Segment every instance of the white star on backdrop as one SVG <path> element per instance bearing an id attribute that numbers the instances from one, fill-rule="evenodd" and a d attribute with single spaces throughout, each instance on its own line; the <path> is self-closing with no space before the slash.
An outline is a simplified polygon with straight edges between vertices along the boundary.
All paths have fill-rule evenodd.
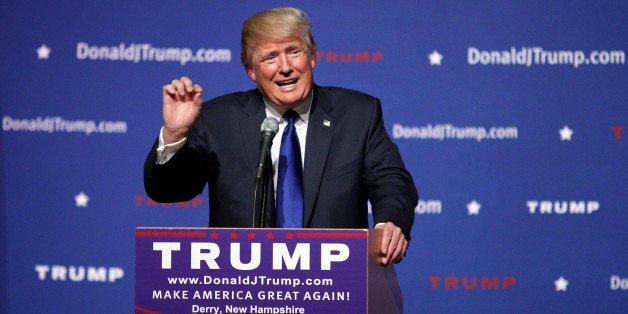
<path id="1" fill-rule="evenodd" d="M 571 141 L 572 134 L 575 132 L 566 125 L 561 129 L 559 130 L 560 138 L 561 136 L 561 141 L 565 141 L 566 140 Z"/>
<path id="2" fill-rule="evenodd" d="M 38 59 L 48 59 L 51 52 L 51 49 L 44 44 L 37 49 Z"/>
<path id="3" fill-rule="evenodd" d="M 479 211 L 481 207 L 481 203 L 480 205 L 476 200 L 472 200 L 471 202 L 467 204 L 468 214 L 469 215 L 479 215 Z"/>
<path id="4" fill-rule="evenodd" d="M 76 207 L 87 207 L 87 204 L 90 199 L 88 195 L 86 195 L 82 190 L 79 194 L 74 197 L 74 199 L 76 203 Z"/>
<path id="5" fill-rule="evenodd" d="M 439 54 L 439 52 L 435 50 L 430 54 L 429 53 L 428 57 L 430 61 L 430 65 L 441 65 L 441 62 L 443 58 L 443 55 Z"/>
<path id="6" fill-rule="evenodd" d="M 567 287 L 569 283 L 568 279 L 567 281 L 562 275 L 560 278 L 554 281 L 554 284 L 556 288 L 556 291 L 567 291 Z"/>

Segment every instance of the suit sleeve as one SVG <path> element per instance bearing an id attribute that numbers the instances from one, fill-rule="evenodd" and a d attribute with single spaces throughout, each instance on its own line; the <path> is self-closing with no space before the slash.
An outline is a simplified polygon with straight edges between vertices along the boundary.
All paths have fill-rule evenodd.
<path id="1" fill-rule="evenodd" d="M 209 156 L 203 142 L 205 142 L 203 134 L 202 115 L 195 124 L 191 131 L 186 144 L 167 162 L 162 165 L 156 163 L 156 149 L 158 144 L 158 140 L 155 141 L 145 161 L 144 168 L 144 185 L 148 196 L 154 201 L 166 203 L 187 201 L 202 193 L 209 176 L 210 168 Z"/>
<path id="2" fill-rule="evenodd" d="M 391 222 L 402 229 L 406 239 L 410 240 L 410 233 L 414 220 L 414 209 L 418 201 L 418 194 L 411 175 L 406 169 L 397 147 L 391 140 L 384 127 L 381 106 L 378 99 L 373 107 L 368 132 L 365 151 L 365 174 L 364 178 L 372 208 L 375 223 L 386 222 Z"/>

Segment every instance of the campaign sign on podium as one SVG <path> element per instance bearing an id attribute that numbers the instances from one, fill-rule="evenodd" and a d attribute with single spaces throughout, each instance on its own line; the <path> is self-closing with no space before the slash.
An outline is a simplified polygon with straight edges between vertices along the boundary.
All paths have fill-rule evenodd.
<path id="1" fill-rule="evenodd" d="M 367 242 L 369 230 L 364 229 L 244 229 L 222 228 L 138 228 L 136 232 L 135 307 L 136 313 L 367 313 L 368 246 Z"/>

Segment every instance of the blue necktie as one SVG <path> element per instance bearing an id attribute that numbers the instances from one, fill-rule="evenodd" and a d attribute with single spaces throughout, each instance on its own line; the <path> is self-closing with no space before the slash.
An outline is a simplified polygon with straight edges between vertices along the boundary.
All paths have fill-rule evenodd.
<path id="1" fill-rule="evenodd" d="M 294 228 L 303 228 L 303 192 L 302 165 L 300 147 L 299 141 L 294 124 L 299 116 L 294 110 L 289 110 L 284 113 L 283 117 L 288 123 L 283 132 L 281 142 L 278 166 L 277 193 L 277 227 Z"/>

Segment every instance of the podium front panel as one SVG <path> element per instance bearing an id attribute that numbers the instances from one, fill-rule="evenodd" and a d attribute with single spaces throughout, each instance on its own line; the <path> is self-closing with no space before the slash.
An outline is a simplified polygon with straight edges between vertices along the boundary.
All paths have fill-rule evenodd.
<path id="1" fill-rule="evenodd" d="M 137 228 L 136 233 L 136 270 L 135 307 L 136 313 L 365 313 L 367 306 L 367 247 L 368 229 L 260 229 L 204 228 Z"/>

